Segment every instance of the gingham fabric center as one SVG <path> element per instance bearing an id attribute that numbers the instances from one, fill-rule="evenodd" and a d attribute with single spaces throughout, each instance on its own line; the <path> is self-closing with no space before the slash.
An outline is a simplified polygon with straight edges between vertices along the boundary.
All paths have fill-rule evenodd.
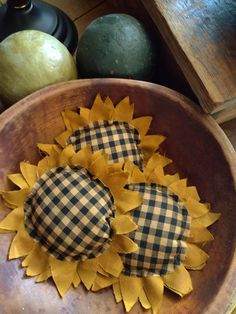
<path id="1" fill-rule="evenodd" d="M 124 264 L 124 274 L 132 276 L 137 276 L 162 275 L 171 272 L 184 260 L 186 252 L 186 240 L 189 234 L 190 222 L 190 217 L 187 211 L 183 206 L 176 195 L 169 192 L 167 188 L 154 183 L 142 183 L 138 184 L 130 184 L 126 187 L 130 190 L 137 191 L 143 198 L 143 204 L 132 212 L 133 221 L 139 226 L 137 230 L 128 235 L 139 247 L 139 251 L 129 254 L 123 255 L 122 257 Z"/>
<path id="2" fill-rule="evenodd" d="M 55 168 L 41 177 L 35 184 L 31 193 L 26 200 L 24 208 L 25 212 L 25 227 L 30 236 L 40 243 L 43 249 L 58 259 L 63 260 L 85 260 L 89 258 L 94 258 L 108 248 L 111 243 L 111 237 L 110 220 L 114 215 L 113 199 L 108 189 L 98 180 L 93 180 L 87 170 L 79 167 L 71 167 L 68 166 Z"/>
<path id="3" fill-rule="evenodd" d="M 78 151 L 88 145 L 91 145 L 93 151 L 101 150 L 108 154 L 110 160 L 114 162 L 124 162 L 127 158 L 133 162 L 142 169 L 143 167 L 143 154 L 141 150 L 138 146 L 140 143 L 140 138 L 138 130 L 131 125 L 126 122 L 114 121 L 108 121 L 98 120 L 100 121 L 93 122 L 84 127 L 77 130 L 71 135 L 67 141 L 67 144 L 72 144 L 75 150 Z"/>

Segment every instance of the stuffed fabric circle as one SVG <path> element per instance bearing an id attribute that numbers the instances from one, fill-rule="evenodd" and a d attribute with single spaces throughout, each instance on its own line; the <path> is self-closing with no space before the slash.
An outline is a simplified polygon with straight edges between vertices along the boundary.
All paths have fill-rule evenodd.
<path id="1" fill-rule="evenodd" d="M 186 241 L 189 234 L 190 224 L 190 217 L 187 211 L 180 202 L 177 195 L 169 192 L 167 188 L 155 183 L 141 183 L 139 184 L 131 184 L 127 185 L 127 189 L 140 193 L 143 199 L 143 204 L 132 212 L 132 217 L 134 221 L 138 226 L 137 230 L 129 234 L 129 237 L 139 246 L 139 250 L 133 253 L 124 255 L 122 257 L 125 269 L 123 274 L 131 276 L 138 276 L 163 275 L 172 271 L 184 260 L 186 251 Z"/>
<path id="2" fill-rule="evenodd" d="M 113 199 L 108 189 L 98 180 L 93 180 L 90 176 L 86 169 L 78 167 L 71 167 L 67 166 L 55 168 L 41 176 L 34 186 L 32 191 L 25 202 L 25 227 L 30 236 L 40 243 L 43 249 L 58 259 L 63 260 L 84 260 L 95 257 L 101 253 L 111 245 L 111 237 L 110 220 L 113 216 Z"/>
<path id="3" fill-rule="evenodd" d="M 88 145 L 91 145 L 93 151 L 101 150 L 109 155 L 109 160 L 115 162 L 123 162 L 128 159 L 134 163 L 141 168 L 143 168 L 143 154 L 141 150 L 138 146 L 140 143 L 140 138 L 138 130 L 131 125 L 126 122 L 114 121 L 108 121 L 98 120 L 100 121 L 92 122 L 84 127 L 78 129 L 68 138 L 67 144 L 72 144 L 75 150 L 78 151 Z"/>

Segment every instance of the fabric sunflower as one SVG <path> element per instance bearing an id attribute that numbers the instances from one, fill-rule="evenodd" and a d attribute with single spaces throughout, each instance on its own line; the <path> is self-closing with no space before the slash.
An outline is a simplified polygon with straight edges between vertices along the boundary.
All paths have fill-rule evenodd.
<path id="1" fill-rule="evenodd" d="M 171 175 L 165 173 L 165 167 L 173 161 L 157 152 L 158 147 L 165 140 L 164 136 L 147 134 L 152 118 L 146 117 L 133 118 L 134 106 L 127 97 L 115 106 L 108 96 L 104 101 L 98 94 L 91 108 L 80 108 L 78 113 L 66 109 L 62 114 L 67 129 L 55 139 L 58 144 L 37 144 L 43 156 L 36 166 L 24 161 L 20 165 L 20 173 L 7 176 L 20 189 L 1 193 L 5 203 L 12 210 L 0 224 L 0 231 L 17 231 L 9 249 L 9 259 L 24 257 L 22 264 L 28 276 L 36 276 L 36 283 L 52 278 L 61 296 L 65 294 L 71 285 L 77 288 L 81 281 L 88 290 L 95 291 L 111 286 L 117 303 L 123 301 L 127 313 L 138 300 L 144 309 L 152 309 L 152 313 L 158 313 L 162 302 L 164 286 L 182 297 L 192 291 L 191 279 L 188 270 L 200 270 L 205 266 L 209 257 L 202 247 L 214 238 L 207 228 L 219 218 L 220 214 L 211 212 L 209 204 L 201 203 L 196 187 L 187 185 L 187 179 L 180 179 L 178 173 Z"/>

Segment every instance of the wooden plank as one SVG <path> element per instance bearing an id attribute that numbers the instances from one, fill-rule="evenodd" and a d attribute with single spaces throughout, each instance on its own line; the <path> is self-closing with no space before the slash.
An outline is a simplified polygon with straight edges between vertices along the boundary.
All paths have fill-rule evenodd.
<path id="1" fill-rule="evenodd" d="M 233 119 L 233 120 L 226 122 L 222 124 L 221 123 L 221 127 L 225 133 L 228 137 L 232 144 L 235 150 L 236 150 L 236 119 Z"/>
<path id="2" fill-rule="evenodd" d="M 217 0 L 213 1 L 203 0 L 185 0 L 181 1 L 169 0 L 157 1 L 159 0 L 141 0 L 156 24 L 172 52 L 205 111 L 210 112 L 218 111 L 230 105 L 236 105 L 236 61 L 235 54 L 236 49 L 235 28 L 236 2 L 228 0 Z"/>

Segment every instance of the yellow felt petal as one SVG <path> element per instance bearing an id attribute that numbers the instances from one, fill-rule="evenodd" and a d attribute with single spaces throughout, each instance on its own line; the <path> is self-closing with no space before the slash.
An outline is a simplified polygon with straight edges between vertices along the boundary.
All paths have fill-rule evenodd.
<path id="1" fill-rule="evenodd" d="M 197 246 L 193 244 L 188 243 L 187 246 L 186 258 L 185 259 L 183 263 L 186 268 L 189 269 L 196 270 L 200 270 L 205 266 L 207 261 L 209 257 L 204 251 Z"/>
<path id="2" fill-rule="evenodd" d="M 69 145 L 65 147 L 59 157 L 59 166 L 63 166 L 71 164 L 71 158 L 75 155 L 75 151 L 74 150 L 73 145 Z"/>
<path id="3" fill-rule="evenodd" d="M 55 141 L 62 147 L 64 147 L 68 138 L 69 138 L 72 133 L 72 131 L 68 130 L 67 130 L 63 132 L 62 133 L 55 137 Z"/>
<path id="4" fill-rule="evenodd" d="M 121 121 L 125 121 L 129 122 L 132 120 L 134 111 L 134 105 L 130 103 L 129 97 L 127 96 L 118 103 L 115 108 L 113 116 L 113 120 Z"/>
<path id="5" fill-rule="evenodd" d="M 89 290 L 92 286 L 96 277 L 98 265 L 98 259 L 90 259 L 92 260 L 87 260 L 78 264 L 78 273 L 80 278 L 87 290 Z"/>
<path id="6" fill-rule="evenodd" d="M 153 172 L 149 175 L 148 180 L 150 182 L 154 182 L 158 183 L 162 185 L 167 185 L 167 182 L 166 177 L 164 173 L 163 167 L 160 165 L 158 166 L 157 166 Z"/>
<path id="7" fill-rule="evenodd" d="M 91 122 L 89 118 L 90 116 L 90 109 L 83 107 L 81 107 L 80 110 L 80 116 L 87 121 L 87 123 Z"/>
<path id="8" fill-rule="evenodd" d="M 64 121 L 64 123 L 66 127 L 66 129 L 72 132 L 72 128 L 69 120 L 65 113 L 66 112 L 62 112 L 61 114 Z"/>
<path id="9" fill-rule="evenodd" d="M 166 287 L 182 297 L 187 294 L 191 292 L 193 290 L 191 278 L 188 272 L 182 264 L 181 264 L 173 271 L 175 272 L 162 276 L 164 283 Z"/>
<path id="10" fill-rule="evenodd" d="M 164 167 L 172 162 L 172 160 L 158 153 L 155 153 L 148 161 L 146 166 L 144 172 L 147 177 L 152 173 L 157 166 L 162 166 L 164 169 Z"/>
<path id="11" fill-rule="evenodd" d="M 209 208 L 206 205 L 206 204 L 201 203 L 190 197 L 184 202 L 184 204 L 189 213 L 193 218 L 197 218 L 206 214 L 209 212 Z"/>
<path id="12" fill-rule="evenodd" d="M 89 146 L 87 146 L 83 148 L 71 157 L 71 162 L 73 165 L 78 165 L 87 169 L 89 166 L 91 162 L 92 154 L 91 147 Z"/>
<path id="13" fill-rule="evenodd" d="M 164 141 L 166 137 L 161 135 L 148 135 L 144 137 L 143 136 L 140 146 L 143 150 L 150 152 L 155 152 L 158 148 L 160 144 Z"/>
<path id="14" fill-rule="evenodd" d="M 138 300 L 139 295 L 142 288 L 142 278 L 136 277 L 130 277 L 122 275 L 119 278 L 121 292 L 126 312 L 129 312 Z"/>
<path id="15" fill-rule="evenodd" d="M 52 276 L 50 268 L 48 268 L 48 269 L 39 275 L 37 277 L 36 281 L 37 283 L 45 281 Z"/>
<path id="16" fill-rule="evenodd" d="M 36 243 L 35 242 L 33 249 L 30 253 L 25 259 L 22 263 L 23 268 L 24 267 L 27 267 L 26 274 L 26 275 L 31 276 L 35 276 L 45 272 L 48 268 L 49 264 L 48 259 L 48 255 L 46 255 L 45 251 L 44 253 L 38 244 Z"/>
<path id="17" fill-rule="evenodd" d="M 146 182 L 146 179 L 144 174 L 132 161 L 128 160 L 125 163 L 124 167 L 124 171 L 129 173 L 128 183 L 135 183 Z"/>
<path id="18" fill-rule="evenodd" d="M 45 157 L 38 162 L 38 171 L 39 177 L 53 168 L 56 167 L 56 164 L 54 160 L 48 156 Z"/>
<path id="19" fill-rule="evenodd" d="M 16 207 L 22 207 L 26 198 L 30 192 L 30 190 L 28 189 L 20 189 L 22 190 L 8 191 L 4 192 L 0 192 L 0 193 L 5 201 L 10 204 L 15 206 Z"/>
<path id="20" fill-rule="evenodd" d="M 19 229 L 12 242 L 10 247 L 9 254 L 9 259 L 13 259 L 25 256 L 30 253 L 33 248 L 34 243 L 32 239 L 28 234 L 25 229 L 23 225 L 19 228 Z"/>
<path id="21" fill-rule="evenodd" d="M 87 121 L 82 116 L 75 112 L 70 110 L 65 110 L 65 116 L 69 121 L 71 128 L 73 132 L 77 130 L 78 128 L 83 127 L 86 125 L 87 125 Z"/>
<path id="22" fill-rule="evenodd" d="M 63 297 L 70 287 L 73 282 L 77 268 L 77 263 L 75 262 L 63 261 L 55 259 L 57 258 L 50 257 L 49 260 L 51 271 L 52 277 L 55 284 L 60 295 L 61 296 Z"/>
<path id="23" fill-rule="evenodd" d="M 77 288 L 81 282 L 81 280 L 77 272 L 75 272 L 74 279 L 73 280 L 73 284 L 74 288 Z"/>
<path id="24" fill-rule="evenodd" d="M 112 101 L 108 95 L 105 99 L 104 104 L 109 111 L 112 112 L 112 114 L 110 118 L 112 118 L 112 117 L 114 109 L 114 105 Z"/>
<path id="25" fill-rule="evenodd" d="M 165 175 L 166 185 L 167 186 L 168 186 L 173 183 L 180 180 L 179 174 L 177 173 L 173 175 Z"/>
<path id="26" fill-rule="evenodd" d="M 169 189 L 176 194 L 182 199 L 184 199 L 186 195 L 187 185 L 187 179 L 183 179 L 176 181 L 169 185 Z"/>
<path id="27" fill-rule="evenodd" d="M 105 177 L 107 176 L 108 172 L 108 159 L 107 155 L 101 155 L 94 161 L 90 164 L 89 168 L 89 172 L 93 174 L 95 177 L 100 179 L 101 180 Z"/>
<path id="28" fill-rule="evenodd" d="M 109 249 L 104 252 L 98 257 L 99 263 L 103 270 L 109 274 L 117 278 L 123 269 L 123 264 L 121 258 L 118 253 L 109 248 Z"/>
<path id="29" fill-rule="evenodd" d="M 143 287 L 147 297 L 152 307 L 152 312 L 153 314 L 157 314 L 159 311 L 162 303 L 163 297 L 164 286 L 163 281 L 161 277 L 151 276 L 153 277 L 144 277 L 143 280 Z"/>
<path id="30" fill-rule="evenodd" d="M 141 288 L 139 295 L 139 299 L 140 303 L 144 309 L 150 309 L 151 307 L 151 306 L 150 302 L 149 302 L 145 292 L 142 286 L 142 290 Z"/>
<path id="31" fill-rule="evenodd" d="M 208 230 L 197 221 L 195 220 L 194 219 L 191 223 L 190 233 L 187 241 L 193 243 L 202 243 L 210 241 L 215 239 L 214 238 L 212 234 L 211 234 L 209 230 Z"/>
<path id="32" fill-rule="evenodd" d="M 139 247 L 138 246 L 135 242 L 134 242 L 128 237 L 124 235 L 115 235 L 113 239 L 112 244 L 113 249 L 114 249 L 119 253 L 131 253 L 137 251 Z"/>
<path id="33" fill-rule="evenodd" d="M 123 171 L 118 171 L 120 172 L 109 173 L 104 179 L 104 183 L 109 187 L 112 192 L 116 193 L 116 192 L 120 193 L 120 189 L 121 189 L 127 184 L 128 180 L 128 173 L 124 173 Z M 109 166 L 108 169 L 109 171 Z"/>
<path id="34" fill-rule="evenodd" d="M 121 215 L 122 216 L 118 216 L 113 220 L 112 221 L 110 225 L 115 234 L 119 234 L 118 235 L 122 234 L 126 234 L 133 231 L 137 229 L 137 226 L 129 216 Z"/>
<path id="35" fill-rule="evenodd" d="M 97 270 L 97 272 L 104 276 L 109 277 L 110 277 L 110 274 L 109 274 L 102 268 L 100 264 L 99 263 Z"/>
<path id="36" fill-rule="evenodd" d="M 219 213 L 209 212 L 204 215 L 197 218 L 193 219 L 193 221 L 198 221 L 202 226 L 207 227 L 211 225 L 217 221 L 220 218 L 221 214 Z"/>
<path id="37" fill-rule="evenodd" d="M 22 224 L 23 224 L 24 218 L 24 211 L 22 207 L 17 207 L 8 214 L 0 223 L 0 229 L 12 231 L 17 231 Z"/>
<path id="38" fill-rule="evenodd" d="M 101 94 L 97 94 L 92 107 L 90 111 L 90 119 L 91 121 L 104 120 L 111 120 L 113 112 L 113 107 L 109 106 L 112 104 L 109 101 L 105 102 L 104 103 L 100 95 Z"/>
<path id="39" fill-rule="evenodd" d="M 123 162 L 119 162 L 111 164 L 108 165 L 109 173 L 110 174 L 118 172 L 119 174 L 122 170 L 123 166 Z"/>
<path id="40" fill-rule="evenodd" d="M 24 178 L 22 174 L 18 173 L 14 174 L 10 174 L 7 176 L 9 180 L 17 186 L 22 189 L 29 188 L 29 186 L 25 179 Z"/>
<path id="41" fill-rule="evenodd" d="M 31 164 L 27 162 L 21 162 L 20 165 L 20 169 L 23 176 L 30 187 L 32 187 L 34 185 L 38 178 L 38 175 L 37 166 Z"/>
<path id="42" fill-rule="evenodd" d="M 95 292 L 108 287 L 113 285 L 114 283 L 118 281 L 118 279 L 114 277 L 106 277 L 99 274 L 98 273 L 95 279 L 95 282 L 94 282 L 91 290 Z"/>
<path id="43" fill-rule="evenodd" d="M 138 129 L 140 135 L 143 136 L 147 133 L 150 127 L 152 121 L 152 117 L 150 116 L 144 116 L 132 120 L 131 123 L 136 129 Z"/>
<path id="44" fill-rule="evenodd" d="M 136 191 L 131 191 L 124 189 L 123 189 L 118 192 L 114 193 L 112 190 L 115 201 L 115 205 L 124 213 L 125 213 L 135 208 L 139 207 L 142 203 L 142 198 L 139 193 L 135 192 Z"/>
<path id="45" fill-rule="evenodd" d="M 117 304 L 118 303 L 122 301 L 122 298 L 120 286 L 119 282 L 114 282 L 116 283 L 113 283 L 112 287 L 113 289 L 113 293 Z"/>
<path id="46" fill-rule="evenodd" d="M 186 193 L 186 198 L 192 197 L 190 198 L 197 200 L 195 201 L 200 201 L 200 197 L 198 193 L 197 188 L 194 186 L 189 186 L 188 188 L 187 186 Z"/>
<path id="47" fill-rule="evenodd" d="M 59 153 L 61 150 L 58 145 L 54 144 L 48 144 L 38 143 L 37 145 L 38 149 L 44 153 L 47 153 L 45 154 L 50 155 L 52 151 L 52 149 L 56 150 Z"/>

